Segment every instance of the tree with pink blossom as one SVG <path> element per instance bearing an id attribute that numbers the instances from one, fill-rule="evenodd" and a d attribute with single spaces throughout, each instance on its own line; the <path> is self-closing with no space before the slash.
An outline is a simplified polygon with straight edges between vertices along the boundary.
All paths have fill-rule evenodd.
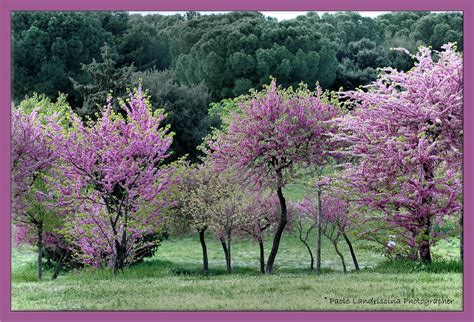
<path id="1" fill-rule="evenodd" d="M 318 212 L 314 206 L 314 202 L 308 198 L 305 197 L 303 200 L 296 202 L 289 202 L 288 212 L 292 218 L 291 222 L 291 226 L 296 233 L 299 239 L 305 246 L 308 251 L 310 258 L 310 270 L 312 271 L 314 268 L 314 257 L 313 252 L 309 243 L 310 235 L 313 230 L 317 227 L 318 221 Z"/>
<path id="2" fill-rule="evenodd" d="M 43 269 L 42 260 L 46 244 L 54 244 L 58 241 L 53 231 L 61 222 L 60 216 L 51 205 L 52 200 L 50 182 L 51 171 L 57 160 L 57 156 L 51 146 L 50 140 L 46 134 L 46 123 L 51 122 L 58 124 L 65 124 L 71 112 L 70 108 L 65 101 L 65 96 L 61 95 L 55 103 L 45 97 L 37 94 L 21 102 L 19 106 L 13 108 L 11 122 L 11 168 L 12 190 L 12 222 L 16 226 L 17 242 L 29 241 L 36 244 L 38 248 L 38 278 L 42 278 Z"/>
<path id="3" fill-rule="evenodd" d="M 314 261 L 312 252 L 308 243 L 309 235 L 314 228 L 320 223 L 321 225 L 321 232 L 332 244 L 341 260 L 344 272 L 347 271 L 344 258 L 338 247 L 339 237 L 343 237 L 349 248 L 355 269 L 360 270 L 354 249 L 349 237 L 349 231 L 353 229 L 352 225 L 348 202 L 338 195 L 334 195 L 330 192 L 327 192 L 320 201 L 316 198 L 312 198 L 306 197 L 302 200 L 290 204 L 292 216 L 292 227 L 298 234 L 299 239 L 307 248 L 311 258 L 310 267 L 312 271 Z"/>
<path id="4" fill-rule="evenodd" d="M 342 152 L 354 158 L 354 162 L 345 164 L 343 176 L 347 188 L 354 192 L 353 202 L 365 210 L 360 219 L 365 222 L 367 227 L 392 227 L 398 234 L 400 242 L 416 248 L 422 261 L 432 262 L 430 247 L 443 235 L 433 230 L 433 225 L 442 226 L 446 220 L 462 214 L 461 198 L 462 192 L 463 94 L 462 58 L 453 45 L 448 43 L 441 52 L 434 52 L 428 48 L 421 48 L 413 57 L 416 61 L 415 66 L 407 72 L 386 68 L 375 82 L 360 90 L 342 93 L 343 97 L 353 104 L 353 111 L 341 120 L 341 133 L 335 137 L 348 147 Z"/>
<path id="5" fill-rule="evenodd" d="M 57 168 L 57 187 L 60 199 L 58 206 L 68 208 L 77 224 L 78 229 L 71 231 L 75 243 L 82 246 L 83 255 L 95 258 L 95 253 L 105 249 L 107 260 L 115 273 L 123 269 L 134 255 L 135 241 L 140 240 L 145 233 L 157 231 L 165 221 L 161 210 L 164 201 L 158 197 L 168 186 L 170 169 L 163 166 L 163 162 L 169 155 L 169 149 L 172 139 L 167 127 L 162 127 L 162 122 L 165 116 L 162 110 L 156 110 L 153 114 L 148 100 L 140 86 L 122 106 L 121 113 L 115 112 L 110 99 L 95 123 L 89 122 L 84 123 L 74 115 L 71 120 L 71 128 L 65 135 L 59 126 L 52 124 L 51 134 L 55 140 L 55 151 L 60 158 L 60 164 Z M 89 234 L 81 233 L 80 229 L 90 229 Z"/>
<path id="6" fill-rule="evenodd" d="M 324 162 L 327 156 L 325 146 L 330 140 L 330 133 L 336 128 L 330 121 L 338 114 L 338 110 L 330 104 L 324 102 L 321 98 L 320 90 L 315 94 L 303 87 L 296 90 L 279 88 L 273 80 L 272 83 L 261 91 L 252 93 L 247 100 L 238 103 L 239 110 L 232 114 L 228 129 L 218 134 L 216 139 L 210 143 L 212 157 L 218 168 L 225 169 L 231 167 L 235 169 L 242 177 L 258 187 L 264 186 L 275 190 L 279 199 L 281 213 L 274 235 L 272 248 L 267 261 L 266 271 L 271 275 L 283 232 L 288 221 L 286 199 L 283 193 L 283 189 L 289 181 L 291 176 L 295 174 L 298 166 Z"/>
<path id="7" fill-rule="evenodd" d="M 256 191 L 249 191 L 246 197 L 242 214 L 242 223 L 241 231 L 251 238 L 251 239 L 259 244 L 259 255 L 260 271 L 263 275 L 265 272 L 265 263 L 264 240 L 265 236 L 269 234 L 271 228 L 278 224 L 279 214 L 279 201 L 276 195 L 273 193 L 268 194 L 258 190 Z"/>

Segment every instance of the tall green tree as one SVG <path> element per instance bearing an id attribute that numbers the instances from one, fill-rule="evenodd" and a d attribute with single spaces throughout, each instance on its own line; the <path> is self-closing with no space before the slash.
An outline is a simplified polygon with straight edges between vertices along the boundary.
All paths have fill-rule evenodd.
<path id="1" fill-rule="evenodd" d="M 99 62 L 94 59 L 90 64 L 83 64 L 82 68 L 89 76 L 91 81 L 83 84 L 72 78 L 69 79 L 73 84 L 75 90 L 79 92 L 83 97 L 83 105 L 77 112 L 81 115 L 87 115 L 92 116 L 105 104 L 107 96 L 112 92 L 115 97 L 122 97 L 126 96 L 127 90 L 132 84 L 132 74 L 135 69 L 133 65 L 122 67 L 116 67 L 117 54 L 106 42 L 101 49 L 101 61 Z"/>

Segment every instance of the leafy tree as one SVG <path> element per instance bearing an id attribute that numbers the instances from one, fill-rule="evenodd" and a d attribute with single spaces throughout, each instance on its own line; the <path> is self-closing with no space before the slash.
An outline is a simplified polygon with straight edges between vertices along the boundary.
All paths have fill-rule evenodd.
<path id="1" fill-rule="evenodd" d="M 122 36 L 117 39 L 117 50 L 119 54 L 117 60 L 118 66 L 128 66 L 133 64 L 139 71 L 144 71 L 151 68 L 155 68 L 162 70 L 170 67 L 171 62 L 171 58 L 168 41 L 168 36 L 165 34 L 166 30 L 166 23 L 168 19 L 166 16 L 156 15 L 149 15 L 145 16 L 137 15 L 130 15 L 124 27 L 124 31 Z"/>
<path id="2" fill-rule="evenodd" d="M 242 213 L 242 225 L 241 230 L 259 244 L 259 255 L 260 271 L 263 275 L 265 272 L 265 264 L 264 241 L 265 236 L 268 235 L 273 227 L 278 224 L 279 210 L 279 202 L 277 197 L 273 194 L 267 194 L 260 191 L 249 191 L 244 202 L 244 209 Z"/>
<path id="3" fill-rule="evenodd" d="M 55 150 L 62 162 L 58 169 L 58 177 L 57 188 L 61 194 L 58 205 L 71 208 L 74 219 L 86 227 L 90 227 L 96 238 L 99 242 L 95 245 L 106 244 L 108 256 L 115 274 L 122 269 L 134 255 L 133 248 L 135 240 L 139 240 L 146 232 L 155 231 L 164 223 L 161 211 L 164 202 L 157 197 L 165 190 L 169 183 L 169 169 L 162 167 L 162 163 L 169 155 L 168 151 L 172 140 L 167 128 L 161 127 L 164 116 L 161 110 L 157 110 L 152 114 L 148 101 L 139 88 L 130 98 L 129 102 L 124 107 L 125 118 L 114 112 L 110 97 L 107 107 L 102 113 L 96 123 L 84 124 L 78 117 L 73 117 L 71 131 L 65 135 L 60 132 L 61 128 L 57 126 L 52 129 L 52 135 L 55 135 Z M 74 236 L 79 242 L 88 237 L 79 229 L 73 232 Z M 101 248 L 83 248 L 83 252 L 92 251 L 91 257 L 95 257 L 94 253 Z"/>
<path id="4" fill-rule="evenodd" d="M 181 179 L 178 184 L 176 217 L 178 217 L 178 223 L 188 225 L 194 230 L 198 232 L 203 255 L 203 270 L 204 274 L 209 274 L 207 247 L 205 240 L 205 232 L 212 226 L 215 232 L 222 227 L 213 222 L 217 217 L 215 210 L 218 205 L 222 205 L 222 200 L 230 196 L 230 186 L 233 182 L 229 182 L 228 178 L 222 175 L 217 175 L 211 164 L 205 163 L 185 170 Z M 230 270 L 229 252 L 225 242 L 225 236 L 219 236 L 224 250 L 228 270 Z"/>
<path id="5" fill-rule="evenodd" d="M 208 117 L 209 95 L 207 88 L 202 84 L 188 86 L 179 84 L 173 72 L 168 70 L 164 71 L 160 71 L 153 69 L 143 72 L 137 72 L 133 74 L 133 80 L 142 82 L 143 88 L 147 89 L 153 106 L 163 108 L 167 115 L 165 122 L 170 125 L 171 129 L 175 134 L 171 148 L 174 154 L 171 158 L 180 158 L 187 154 L 192 161 L 196 161 L 198 156 L 198 152 L 196 148 L 201 142 L 203 137 L 208 134 L 208 129 L 212 123 Z"/>
<path id="6" fill-rule="evenodd" d="M 19 102 L 27 95 L 31 95 L 35 92 L 43 93 L 52 98 L 56 98 L 59 92 L 68 93 L 68 99 L 74 106 L 80 103 L 78 93 L 74 91 L 72 83 L 68 81 L 69 76 L 81 82 L 85 81 L 85 76 L 81 68 L 81 64 L 89 63 L 93 58 L 97 58 L 100 54 L 100 47 L 105 41 L 109 41 L 113 35 L 102 27 L 102 19 L 106 16 L 113 16 L 115 13 L 75 12 L 57 12 L 23 11 L 12 14 L 12 48 L 14 53 L 12 57 L 13 71 L 13 97 L 15 102 Z"/>
<path id="7" fill-rule="evenodd" d="M 281 237 L 287 223 L 287 206 L 283 190 L 295 168 L 299 164 L 310 164 L 317 161 L 321 156 L 320 148 L 324 145 L 331 127 L 327 122 L 337 114 L 335 108 L 328 104 L 323 103 L 319 97 L 310 96 L 307 90 L 303 88 L 298 91 L 286 90 L 277 87 L 275 81 L 261 92 L 255 94 L 248 100 L 240 104 L 241 113 L 234 113 L 228 130 L 217 135 L 217 139 L 209 145 L 214 162 L 222 169 L 233 168 L 244 178 L 258 186 L 265 186 L 276 190 L 279 200 L 281 212 L 277 227 L 275 231 L 272 249 L 267 261 L 267 273 L 272 273 L 274 262 L 279 246 Z"/>
<path id="8" fill-rule="evenodd" d="M 57 164 L 57 155 L 53 150 L 44 126 L 50 121 L 67 127 L 69 117 L 72 109 L 67 105 L 65 96 L 61 95 L 57 102 L 53 102 L 43 95 L 34 94 L 31 98 L 24 99 L 19 106 L 14 108 L 12 112 L 11 172 L 12 180 L 12 218 L 15 225 L 19 226 L 24 235 L 19 238 L 30 238 L 36 242 L 38 249 L 38 278 L 42 279 L 42 262 L 45 243 L 55 244 L 58 240 L 52 234 L 62 221 L 60 214 L 55 211 L 51 204 L 54 198 L 51 194 L 50 177 L 52 171 Z M 31 236 L 31 225 L 35 230 L 35 235 Z"/>
<path id="9" fill-rule="evenodd" d="M 82 115 L 93 116 L 100 108 L 104 103 L 104 98 L 108 96 L 111 92 L 118 97 L 123 97 L 132 83 L 131 79 L 134 69 L 133 64 L 127 67 L 120 68 L 116 67 L 116 59 L 117 54 L 105 43 L 101 50 L 101 54 L 102 62 L 97 62 L 94 58 L 91 64 L 86 65 L 82 65 L 82 69 L 89 75 L 92 81 L 92 83 L 82 84 L 70 77 L 70 81 L 73 83 L 74 89 L 81 93 L 84 99 L 82 107 L 77 112 Z"/>
<path id="10" fill-rule="evenodd" d="M 429 48 L 421 48 L 414 58 L 417 62 L 414 68 L 408 72 L 400 72 L 387 68 L 381 76 L 364 91 L 353 91 L 344 93 L 355 105 L 355 110 L 348 116 L 342 120 L 342 131 L 338 138 L 349 144 L 346 152 L 356 158 L 359 162 L 346 164 L 344 175 L 347 186 L 358 194 L 357 203 L 369 211 L 363 212 L 367 217 L 366 221 L 379 222 L 397 230 L 400 243 L 416 247 L 423 262 L 432 262 L 430 246 L 436 242 L 442 233 L 433 230 L 433 225 L 442 225 L 444 221 L 461 211 L 461 168 L 463 135 L 462 130 L 463 91 L 462 58 L 452 45 L 445 45 L 435 61 L 432 56 L 434 54 Z"/>

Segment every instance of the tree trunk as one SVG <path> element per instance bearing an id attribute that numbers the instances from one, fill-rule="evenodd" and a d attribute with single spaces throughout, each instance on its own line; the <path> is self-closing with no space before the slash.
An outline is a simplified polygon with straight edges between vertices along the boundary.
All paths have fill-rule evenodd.
<path id="1" fill-rule="evenodd" d="M 113 267 L 113 272 L 115 276 L 119 271 L 123 270 L 124 264 L 124 259 L 126 250 L 124 248 L 116 238 L 115 243 L 115 255 Z"/>
<path id="2" fill-rule="evenodd" d="M 224 239 L 221 239 L 221 243 L 225 256 L 226 265 L 227 273 L 231 273 L 229 271 L 229 254 L 228 249 L 226 243 Z"/>
<path id="3" fill-rule="evenodd" d="M 430 233 L 431 227 L 431 214 L 427 214 L 429 215 L 422 219 L 421 225 L 422 233 L 421 231 L 422 236 L 420 246 L 419 248 L 421 261 L 427 263 L 431 263 L 432 261 L 430 249 L 431 231 Z M 433 178 L 433 172 L 428 165 L 424 163 L 423 168 L 425 175 L 425 179 L 427 182 L 431 182 Z M 433 201 L 431 196 L 422 199 L 422 204 L 426 204 L 430 205 Z"/>
<path id="4" fill-rule="evenodd" d="M 344 273 L 348 272 L 347 271 L 346 265 L 344 259 L 343 255 L 342 254 L 339 250 L 337 246 L 337 242 L 333 242 L 333 244 L 335 248 L 336 253 L 338 254 L 341 260 L 341 261 L 343 268 Z"/>
<path id="5" fill-rule="evenodd" d="M 231 247 L 231 238 L 229 237 L 227 241 L 228 246 L 227 250 L 228 254 L 228 263 L 227 270 L 230 275 L 232 272 L 232 264 Z"/>
<path id="6" fill-rule="evenodd" d="M 348 246 L 352 257 L 355 268 L 358 272 L 360 270 L 356 256 L 356 255 L 353 248 L 352 244 L 349 239 L 345 232 L 342 235 Z"/>
<path id="7" fill-rule="evenodd" d="M 412 250 L 411 258 L 413 261 L 417 261 L 418 259 L 418 247 L 416 242 L 417 234 L 416 230 L 415 230 L 413 231 L 412 232 L 412 237 L 414 241 L 412 248 L 411 246 Z"/>
<path id="8" fill-rule="evenodd" d="M 463 221 L 463 210 L 461 210 L 461 214 L 459 223 L 460 225 L 460 255 L 461 263 L 463 263 L 463 252 L 464 238 Z"/>
<path id="9" fill-rule="evenodd" d="M 38 254 L 37 259 L 38 269 L 37 273 L 38 275 L 38 279 L 42 279 L 43 268 L 42 267 L 43 247 L 43 224 L 44 223 L 40 222 L 36 224 L 37 231 L 37 235 L 38 241 L 37 239 Z"/>
<path id="10" fill-rule="evenodd" d="M 423 234 L 420 247 L 420 257 L 422 261 L 422 262 L 431 263 L 432 261 L 430 249 L 430 239 L 431 221 L 431 217 L 427 217 L 425 220 Z"/>
<path id="11" fill-rule="evenodd" d="M 264 247 L 263 240 L 261 240 L 259 241 L 260 257 L 260 271 L 263 275 L 265 272 L 265 266 L 264 251 Z"/>
<path id="12" fill-rule="evenodd" d="M 319 275 L 321 274 L 321 247 L 322 237 L 321 239 L 322 231 L 322 219 L 321 221 L 322 213 L 322 205 L 321 196 L 322 192 L 320 187 L 318 185 L 317 190 L 317 200 L 318 204 L 317 223 L 317 238 L 316 259 L 316 274 Z"/>
<path id="13" fill-rule="evenodd" d="M 281 216 L 277 228 L 275 232 L 271 251 L 268 258 L 266 270 L 267 274 L 272 274 L 273 270 L 274 262 L 278 251 L 281 238 L 285 227 L 287 223 L 287 210 L 286 201 L 283 195 L 282 188 L 278 186 L 277 192 L 279 199 L 281 210 Z"/>
<path id="14" fill-rule="evenodd" d="M 309 253 L 310 257 L 310 270 L 312 271 L 314 268 L 314 257 L 311 250 L 310 246 L 308 244 L 304 239 L 300 238 L 300 240 L 306 247 Z"/>
<path id="15" fill-rule="evenodd" d="M 60 257 L 56 265 L 52 278 L 54 280 L 57 278 L 61 270 L 65 259 L 68 253 L 67 249 L 66 251 L 65 249 L 64 252 Z"/>
<path id="16" fill-rule="evenodd" d="M 207 247 L 205 241 L 205 230 L 207 229 L 200 229 L 199 232 L 200 243 L 202 248 L 203 258 L 203 272 L 206 276 L 207 275 L 209 274 L 208 261 Z"/>

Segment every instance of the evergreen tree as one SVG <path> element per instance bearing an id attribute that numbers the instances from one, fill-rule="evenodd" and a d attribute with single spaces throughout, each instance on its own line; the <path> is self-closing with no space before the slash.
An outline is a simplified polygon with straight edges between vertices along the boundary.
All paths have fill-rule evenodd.
<path id="1" fill-rule="evenodd" d="M 135 69 L 133 65 L 121 67 L 116 66 L 117 53 L 105 43 L 101 50 L 101 63 L 93 59 L 92 63 L 86 65 L 82 64 L 82 70 L 89 75 L 91 82 L 84 84 L 79 83 L 76 79 L 70 78 L 75 90 L 81 93 L 84 100 L 82 107 L 76 112 L 83 116 L 87 115 L 92 116 L 99 110 L 99 107 L 105 104 L 105 100 L 109 93 L 113 91 L 114 97 L 125 97 L 127 89 L 131 87 L 132 74 Z"/>

